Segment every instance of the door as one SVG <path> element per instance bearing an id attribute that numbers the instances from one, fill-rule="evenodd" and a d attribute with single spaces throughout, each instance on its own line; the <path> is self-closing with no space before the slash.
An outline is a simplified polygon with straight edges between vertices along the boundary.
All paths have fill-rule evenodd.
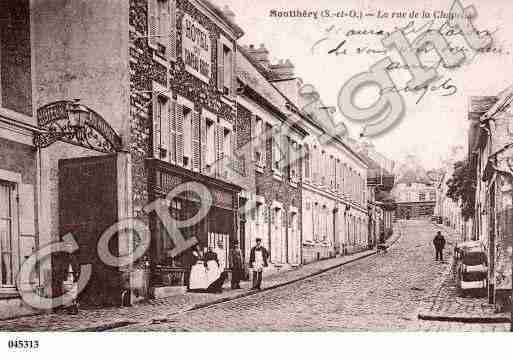
<path id="1" fill-rule="evenodd" d="M 282 256 L 282 245 L 281 241 L 282 233 L 282 227 L 281 208 L 270 208 L 273 213 L 274 217 L 271 226 L 272 229 L 271 234 L 272 241 L 271 244 L 271 257 L 273 263 L 280 263 Z"/>
<path id="2" fill-rule="evenodd" d="M 59 204 L 60 238 L 69 233 L 73 235 L 80 248 L 72 256 L 71 262 L 81 264 L 92 264 L 92 276 L 85 288 L 79 295 L 79 302 L 85 306 L 105 306 L 118 304 L 121 298 L 120 275 L 118 268 L 108 266 L 99 259 L 97 248 L 98 240 L 104 231 L 118 220 L 117 155 L 104 156 L 59 160 Z M 55 269 L 59 271 L 67 270 L 66 258 L 56 257 Z M 118 255 L 118 244 L 116 238 L 112 238 L 109 243 L 110 252 L 114 255 Z M 75 266 L 74 271 L 78 270 L 79 266 Z"/>

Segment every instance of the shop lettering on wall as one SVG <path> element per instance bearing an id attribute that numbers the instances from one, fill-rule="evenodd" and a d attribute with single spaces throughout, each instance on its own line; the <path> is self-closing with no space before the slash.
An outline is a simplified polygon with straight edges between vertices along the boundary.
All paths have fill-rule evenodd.
<path id="1" fill-rule="evenodd" d="M 211 55 L 210 36 L 208 31 L 190 16 L 184 13 L 182 27 L 183 29 L 182 36 L 183 60 L 185 64 L 186 70 L 203 81 L 209 83 L 211 76 Z"/>

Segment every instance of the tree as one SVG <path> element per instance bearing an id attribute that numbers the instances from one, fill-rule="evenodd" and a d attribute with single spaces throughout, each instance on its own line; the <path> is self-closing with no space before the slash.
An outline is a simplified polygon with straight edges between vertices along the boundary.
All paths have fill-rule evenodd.
<path id="1" fill-rule="evenodd" d="M 468 160 L 459 161 L 454 164 L 454 171 L 452 177 L 447 182 L 448 189 L 447 190 L 447 196 L 456 202 L 459 202 L 462 210 L 462 216 L 466 221 L 474 216 L 476 182 L 476 171 L 471 166 Z"/>

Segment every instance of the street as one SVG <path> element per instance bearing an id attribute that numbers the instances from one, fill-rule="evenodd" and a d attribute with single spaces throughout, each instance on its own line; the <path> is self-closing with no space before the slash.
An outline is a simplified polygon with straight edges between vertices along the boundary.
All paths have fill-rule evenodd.
<path id="1" fill-rule="evenodd" d="M 418 330 L 416 311 L 422 299 L 442 273 L 447 266 L 435 262 L 432 239 L 437 229 L 433 224 L 423 221 L 405 221 L 403 227 L 403 234 L 400 240 L 390 248 L 387 254 L 369 257 L 343 266 L 320 275 L 279 288 L 243 298 L 175 316 L 164 323 L 120 328 L 121 331 L 133 330 L 142 331 L 148 330 L 157 331 L 284 331 L 385 330 Z M 452 247 L 447 245 L 446 258 Z"/>

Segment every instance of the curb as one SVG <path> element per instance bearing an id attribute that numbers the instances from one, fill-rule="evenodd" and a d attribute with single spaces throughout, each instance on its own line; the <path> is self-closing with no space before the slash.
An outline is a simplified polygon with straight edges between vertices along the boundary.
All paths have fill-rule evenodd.
<path id="1" fill-rule="evenodd" d="M 511 322 L 510 318 L 504 317 L 454 317 L 437 315 L 423 314 L 419 314 L 417 319 L 428 321 L 451 322 L 465 323 L 480 324 L 494 324 L 509 323 Z"/>
<path id="2" fill-rule="evenodd" d="M 474 324 L 494 324 L 509 323 L 512 321 L 507 317 L 483 317 L 461 316 L 455 316 L 431 314 L 431 310 L 427 307 L 433 304 L 433 299 L 422 305 L 420 307 L 417 311 L 416 317 L 421 320 L 428 321 L 450 322 Z M 449 263 L 447 268 L 433 287 L 428 298 L 437 298 L 444 282 L 451 273 L 451 266 Z M 437 227 L 444 229 L 441 225 L 436 224 Z"/>
<path id="3" fill-rule="evenodd" d="M 196 304 L 188 308 L 170 314 L 164 318 L 153 318 L 147 321 L 120 321 L 94 326 L 70 330 L 72 332 L 101 332 L 126 327 L 133 325 L 139 325 L 161 323 L 167 322 L 169 317 L 213 306 L 219 304 L 247 297 L 295 283 L 321 274 L 354 262 L 378 254 L 373 250 L 369 250 L 368 253 L 363 254 L 345 262 L 332 265 L 301 277 L 266 287 L 260 290 L 251 290 L 231 296 L 209 301 L 204 303 Z M 394 239 L 390 241 L 389 248 L 396 244 L 402 237 L 402 227 L 397 226 L 397 232 Z"/>
<path id="4" fill-rule="evenodd" d="M 362 255 L 342 263 L 337 264 L 317 271 L 304 276 L 292 280 L 266 287 L 260 290 L 251 290 L 247 292 L 239 294 L 233 297 L 228 297 L 220 299 L 205 303 L 197 304 L 190 308 L 185 310 L 184 312 L 188 312 L 209 307 L 215 305 L 225 302 L 242 298 L 285 286 L 291 284 L 322 274 L 329 271 L 354 262 L 377 254 L 374 250 L 373 252 Z M 400 229 L 394 241 L 390 243 L 389 248 L 395 244 L 402 236 L 402 231 Z"/>
<path id="5" fill-rule="evenodd" d="M 213 306 L 219 304 L 247 297 L 278 288 L 304 280 L 324 273 L 340 267 L 377 254 L 374 250 L 370 253 L 367 253 L 342 263 L 330 266 L 301 277 L 291 280 L 266 287 L 260 290 L 252 290 L 232 296 L 209 301 L 207 302 L 194 305 L 189 308 L 173 313 L 164 318 L 154 318 L 148 321 L 136 322 L 126 322 L 128 321 L 117 322 L 105 325 L 84 328 L 76 331 L 83 332 L 106 331 L 111 329 L 115 329 L 129 326 L 131 325 L 152 324 L 156 322 L 166 322 L 169 317 Z M 396 244 L 402 237 L 402 228 L 398 228 L 398 232 L 395 239 L 390 242 L 389 248 Z"/>

